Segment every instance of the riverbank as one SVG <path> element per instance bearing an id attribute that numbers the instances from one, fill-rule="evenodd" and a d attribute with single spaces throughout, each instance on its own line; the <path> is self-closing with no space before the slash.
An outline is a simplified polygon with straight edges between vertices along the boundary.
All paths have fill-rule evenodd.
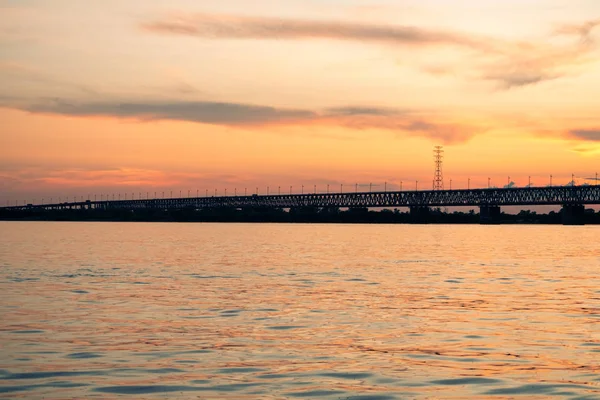
<path id="1" fill-rule="evenodd" d="M 276 209 L 193 209 L 159 210 L 155 209 L 133 210 L 20 210 L 0 209 L 0 220 L 49 221 L 98 221 L 169 222 L 198 222 L 297 223 L 367 223 L 396 224 L 409 223 L 476 224 L 480 223 L 480 214 L 472 210 L 465 212 L 447 212 L 437 209 L 432 209 L 427 213 L 416 216 L 407 211 L 385 209 L 377 211 L 364 208 L 344 210 L 335 209 L 318 209 L 309 208 L 288 210 Z M 494 223 L 507 224 L 562 224 L 562 212 L 537 213 L 533 211 L 524 210 L 516 214 L 501 213 Z M 600 212 L 586 210 L 582 223 L 587 224 L 600 224 Z"/>

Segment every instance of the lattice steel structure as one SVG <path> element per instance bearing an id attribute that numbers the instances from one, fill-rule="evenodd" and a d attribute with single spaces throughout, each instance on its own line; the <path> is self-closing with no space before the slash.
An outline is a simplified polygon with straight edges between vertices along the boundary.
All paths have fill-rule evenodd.
<path id="1" fill-rule="evenodd" d="M 444 151 L 442 146 L 435 146 L 433 151 L 434 155 L 435 173 L 434 172 L 433 190 L 444 190 L 443 171 L 442 173 L 443 155 Z"/>
<path id="2" fill-rule="evenodd" d="M 278 208 L 323 207 L 355 208 L 366 207 L 413 207 L 492 206 L 525 205 L 577 205 L 600 204 L 600 186 L 558 186 L 553 187 L 525 188 L 503 188 L 460 190 L 440 190 L 391 192 L 325 193 L 282 195 L 262 195 L 155 199 L 100 201 L 89 201 L 55 204 L 29 205 L 0 207 L 4 209 L 124 209 L 130 210 L 143 209 L 196 209 L 225 207 L 232 208 Z"/>

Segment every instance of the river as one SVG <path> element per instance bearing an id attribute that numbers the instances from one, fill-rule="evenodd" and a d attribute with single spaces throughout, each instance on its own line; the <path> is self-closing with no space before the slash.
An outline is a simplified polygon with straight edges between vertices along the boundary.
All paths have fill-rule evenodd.
<path id="1" fill-rule="evenodd" d="M 267 399 L 296 398 L 343 399 L 516 398 L 557 398 L 600 399 L 600 227 L 590 226 L 371 225 L 29 222 L 0 222 L 0 397 L 21 398 L 194 398 Z"/>

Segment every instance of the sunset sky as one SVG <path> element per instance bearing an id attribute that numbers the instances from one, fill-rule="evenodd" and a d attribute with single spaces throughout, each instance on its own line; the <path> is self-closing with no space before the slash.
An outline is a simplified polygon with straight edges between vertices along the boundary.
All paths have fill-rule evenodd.
<path id="1" fill-rule="evenodd" d="M 600 167 L 600 0 L 267 0 L 0 0 L 0 205 L 82 196 L 149 194 L 225 193 L 265 191 L 299 191 L 327 190 L 353 190 L 356 183 L 397 190 L 402 180 L 404 189 L 431 188 L 434 173 L 432 149 L 436 144 L 445 146 L 444 174 L 446 188 L 451 187 L 487 187 L 488 177 L 499 188 L 512 180 L 517 186 L 550 184 L 567 184 L 574 173 L 578 184 L 590 183 Z"/>

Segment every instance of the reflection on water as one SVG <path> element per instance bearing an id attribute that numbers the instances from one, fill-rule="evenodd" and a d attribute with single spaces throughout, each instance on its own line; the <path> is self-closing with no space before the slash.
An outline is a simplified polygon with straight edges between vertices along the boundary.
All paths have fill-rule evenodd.
<path id="1" fill-rule="evenodd" d="M 265 398 L 398 399 L 405 398 L 600 398 L 600 252 L 598 227 L 526 226 L 443 226 L 73 223 L 1 223 L 0 231 L 0 397 L 23 398 L 124 396 L 257 399 Z"/>

